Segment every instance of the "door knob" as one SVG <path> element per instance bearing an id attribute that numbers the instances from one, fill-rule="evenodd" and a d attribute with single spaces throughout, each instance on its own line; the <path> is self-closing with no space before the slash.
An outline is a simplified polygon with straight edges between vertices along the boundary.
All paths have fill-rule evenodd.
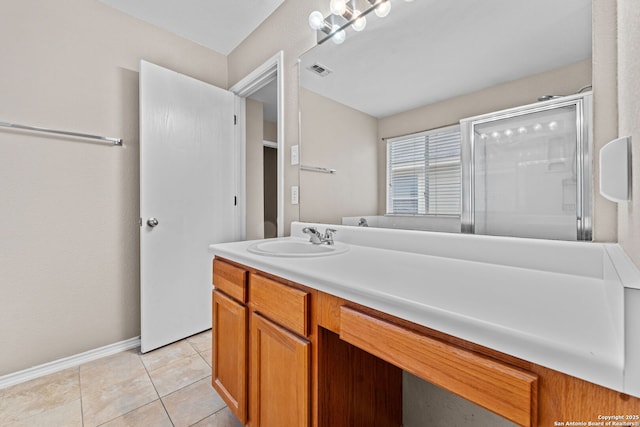
<path id="1" fill-rule="evenodd" d="M 157 219 L 152 217 L 147 220 L 147 225 L 153 228 L 154 227 L 158 225 L 159 223 Z"/>

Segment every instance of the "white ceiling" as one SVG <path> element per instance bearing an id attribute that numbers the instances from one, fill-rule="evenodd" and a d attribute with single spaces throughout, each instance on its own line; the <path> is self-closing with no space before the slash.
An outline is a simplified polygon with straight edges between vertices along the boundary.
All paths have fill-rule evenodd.
<path id="1" fill-rule="evenodd" d="M 98 0 L 106 4 L 144 21 L 162 28 L 225 55 L 230 53 L 270 15 L 279 7 L 284 0 L 134 0 Z"/>
<path id="2" fill-rule="evenodd" d="M 411 2 L 395 0 L 387 18 L 379 18 L 372 13 L 367 16 L 367 27 L 358 34 L 348 27 L 346 41 L 339 46 L 329 41 L 315 47 L 303 55 L 300 73 L 303 86 L 339 102 L 379 118 L 453 97 L 571 64 L 591 57 L 591 0 L 418 0 Z M 306 69 L 317 62 L 332 70 L 332 74 L 321 78 Z"/>

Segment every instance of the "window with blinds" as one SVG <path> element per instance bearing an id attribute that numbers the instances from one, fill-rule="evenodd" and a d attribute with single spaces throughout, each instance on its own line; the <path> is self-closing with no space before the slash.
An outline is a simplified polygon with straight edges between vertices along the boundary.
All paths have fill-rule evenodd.
<path id="1" fill-rule="evenodd" d="M 459 125 L 455 125 L 410 135 L 387 139 L 387 214 L 412 215 L 461 215 L 461 176 L 460 153 L 461 138 Z"/>

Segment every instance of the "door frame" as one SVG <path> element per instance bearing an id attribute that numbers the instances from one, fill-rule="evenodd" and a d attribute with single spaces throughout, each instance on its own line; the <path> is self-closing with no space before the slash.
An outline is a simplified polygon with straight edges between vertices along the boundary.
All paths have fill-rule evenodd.
<path id="1" fill-rule="evenodd" d="M 238 169 L 238 175 L 236 193 L 240 195 L 240 224 L 237 224 L 242 240 L 246 240 L 246 128 L 245 124 L 246 110 L 246 98 L 273 81 L 277 81 L 277 199 L 277 233 L 278 237 L 284 236 L 284 168 L 285 164 L 284 141 L 284 74 L 283 65 L 284 55 L 283 51 L 279 51 L 256 69 L 228 89 L 236 95 L 236 112 L 241 126 L 235 126 L 236 162 Z"/>

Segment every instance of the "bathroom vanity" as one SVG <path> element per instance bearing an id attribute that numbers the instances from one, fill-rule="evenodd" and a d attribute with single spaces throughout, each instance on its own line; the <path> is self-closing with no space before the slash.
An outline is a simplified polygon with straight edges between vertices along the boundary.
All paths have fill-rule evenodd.
<path id="1" fill-rule="evenodd" d="M 338 227 L 336 252 L 305 250 L 302 230 L 306 224 L 292 224 L 292 238 L 213 245 L 213 339 L 212 384 L 243 424 L 254 426 L 402 426 L 402 373 L 403 369 L 475 403 L 521 426 L 555 426 L 575 422 L 609 425 L 640 425 L 638 315 L 640 304 L 637 271 L 616 245 L 547 241 L 347 227 Z"/>

